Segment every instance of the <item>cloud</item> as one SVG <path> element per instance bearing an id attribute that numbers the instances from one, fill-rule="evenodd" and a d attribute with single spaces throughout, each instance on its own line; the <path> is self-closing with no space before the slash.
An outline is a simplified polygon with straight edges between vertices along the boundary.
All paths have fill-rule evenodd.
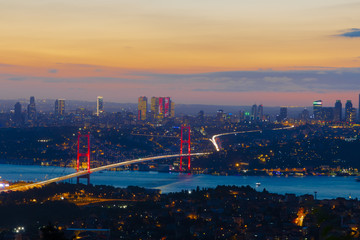
<path id="1" fill-rule="evenodd" d="M 360 37 L 360 29 L 358 28 L 354 28 L 350 29 L 343 33 L 339 35 L 338 36 L 350 38 L 356 38 Z"/>
<path id="2" fill-rule="evenodd" d="M 22 81 L 27 80 L 25 78 L 21 77 L 12 77 L 8 78 L 8 80 L 15 81 Z"/>
<path id="3" fill-rule="evenodd" d="M 292 80 L 291 78 L 287 77 L 264 77 L 264 81 L 272 83 L 282 83 L 291 82 Z"/>
<path id="4" fill-rule="evenodd" d="M 240 71 L 210 72 L 191 74 L 167 74 L 136 71 L 123 74 L 116 74 L 112 77 L 106 76 L 86 77 L 45 77 L 18 75 L 0 74 L 0 81 L 13 81 L 14 84 L 20 81 L 25 84 L 38 83 L 45 83 L 45 86 L 51 88 L 63 87 L 67 84 L 76 83 L 76 87 L 91 88 L 99 86 L 106 86 L 110 91 L 120 85 L 129 88 L 153 90 L 166 92 L 176 89 L 177 91 L 208 92 L 270 92 L 276 93 L 315 92 L 320 93 L 337 91 L 338 92 L 359 90 L 360 68 L 338 68 L 336 69 L 322 69 L 321 71 L 313 69 L 305 70 L 271 71 Z"/>
<path id="5" fill-rule="evenodd" d="M 306 82 L 314 82 L 318 80 L 317 78 L 311 77 L 306 77 L 308 78 L 304 78 L 303 81 Z"/>
<path id="6" fill-rule="evenodd" d="M 15 65 L 6 64 L 2 63 L 0 63 L 0 67 L 14 67 Z"/>
<path id="7" fill-rule="evenodd" d="M 50 73 L 54 73 L 54 74 L 58 72 L 58 70 L 56 69 L 49 69 L 48 72 Z"/>

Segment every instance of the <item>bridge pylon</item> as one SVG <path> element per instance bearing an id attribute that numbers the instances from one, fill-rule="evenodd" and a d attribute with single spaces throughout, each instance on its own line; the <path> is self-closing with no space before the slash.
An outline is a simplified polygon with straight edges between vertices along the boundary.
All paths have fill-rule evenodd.
<path id="1" fill-rule="evenodd" d="M 182 171 L 183 171 L 183 165 L 182 167 L 183 161 L 183 157 L 185 157 L 188 159 L 187 166 L 187 170 L 190 171 L 191 169 L 191 140 L 190 133 L 191 135 L 191 130 L 190 126 L 181 126 L 181 133 L 180 152 L 180 163 L 179 170 Z M 187 144 L 187 156 L 183 156 L 183 149 L 185 144 Z"/>
<path id="2" fill-rule="evenodd" d="M 88 174 L 85 175 L 80 177 L 77 177 L 77 183 L 79 183 L 79 178 L 87 178 L 87 182 L 89 185 L 90 181 L 90 141 L 90 133 L 86 134 L 82 134 L 79 132 L 78 131 L 77 148 L 77 169 L 76 167 L 77 172 L 79 172 L 80 164 L 80 159 L 81 157 L 85 157 L 87 162 L 87 168 Z M 80 145 L 80 143 L 81 139 L 85 139 L 87 145 L 86 148 L 86 152 L 81 152 Z"/>

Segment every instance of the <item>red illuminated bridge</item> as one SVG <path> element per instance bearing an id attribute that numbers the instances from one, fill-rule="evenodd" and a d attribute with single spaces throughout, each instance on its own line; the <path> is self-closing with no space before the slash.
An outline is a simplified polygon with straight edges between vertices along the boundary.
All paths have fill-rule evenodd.
<path id="1" fill-rule="evenodd" d="M 189 155 L 187 154 L 178 155 L 180 154 L 174 154 L 172 155 L 166 155 L 135 159 L 113 164 L 111 164 L 91 169 L 90 172 L 91 173 L 97 172 L 126 165 L 130 165 L 132 164 L 139 163 L 156 160 L 170 158 L 175 158 L 181 156 L 187 157 Z M 85 170 L 63 176 L 54 178 L 47 180 L 30 184 L 23 186 L 16 187 L 9 189 L 12 191 L 24 191 L 33 188 L 41 187 L 48 184 L 61 181 L 67 180 L 73 178 L 80 177 L 89 174 L 89 172 L 87 169 Z M 207 155 L 211 153 L 191 153 L 191 156 L 198 156 Z M 5 191 L 7 190 L 2 190 Z"/>

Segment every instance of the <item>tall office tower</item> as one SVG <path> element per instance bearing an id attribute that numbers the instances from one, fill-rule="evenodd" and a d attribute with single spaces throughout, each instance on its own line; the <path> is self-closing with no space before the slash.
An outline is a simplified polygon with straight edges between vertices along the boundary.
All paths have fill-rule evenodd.
<path id="1" fill-rule="evenodd" d="M 142 96 L 138 98 L 138 120 L 145 121 L 147 118 L 147 98 L 148 97 Z"/>
<path id="2" fill-rule="evenodd" d="M 175 103 L 171 101 L 171 102 L 170 117 L 173 118 L 175 117 Z"/>
<path id="3" fill-rule="evenodd" d="M 151 100 L 151 107 L 150 105 L 151 109 L 150 108 L 151 112 L 151 116 L 152 120 L 156 119 L 156 115 L 157 117 L 159 113 L 159 98 L 155 97 L 152 97 Z"/>
<path id="4" fill-rule="evenodd" d="M 103 98 L 102 96 L 98 96 L 97 99 L 97 108 L 96 115 L 99 116 L 104 112 L 103 102 Z"/>
<path id="5" fill-rule="evenodd" d="M 263 117 L 263 106 L 261 103 L 258 107 L 257 115 L 257 119 L 260 121 L 263 121 L 264 120 Z"/>
<path id="6" fill-rule="evenodd" d="M 225 118 L 225 115 L 223 110 L 221 109 L 220 108 L 217 112 L 216 119 L 217 122 L 224 122 Z"/>
<path id="7" fill-rule="evenodd" d="M 345 107 L 345 121 L 347 122 L 351 122 L 351 117 L 353 109 L 353 106 L 351 100 L 347 100 Z"/>
<path id="8" fill-rule="evenodd" d="M 245 119 L 245 112 L 241 110 L 239 112 L 239 122 L 243 122 Z"/>
<path id="9" fill-rule="evenodd" d="M 251 120 L 256 120 L 257 116 L 257 106 L 258 105 L 254 104 L 251 109 L 251 118 L 250 116 Z"/>
<path id="10" fill-rule="evenodd" d="M 151 100 L 151 115 L 152 119 L 154 119 L 159 118 L 157 119 L 173 117 L 175 116 L 175 104 L 172 102 L 170 97 L 152 97 Z"/>
<path id="11" fill-rule="evenodd" d="M 56 99 L 55 104 L 55 110 L 54 112 L 56 116 L 61 116 L 65 114 L 65 99 Z"/>
<path id="12" fill-rule="evenodd" d="M 309 120 L 310 116 L 310 115 L 309 111 L 305 108 L 304 109 L 301 113 L 299 118 L 302 120 Z"/>
<path id="13" fill-rule="evenodd" d="M 355 122 L 356 120 L 356 108 L 351 108 L 350 117 L 350 122 Z"/>
<path id="14" fill-rule="evenodd" d="M 323 107 L 321 110 L 321 120 L 326 121 L 333 121 L 334 119 L 334 108 L 332 107 Z"/>
<path id="15" fill-rule="evenodd" d="M 165 97 L 163 101 L 164 103 L 164 117 L 166 118 L 170 117 L 171 113 L 171 101 L 170 97 Z"/>
<path id="16" fill-rule="evenodd" d="M 282 121 L 286 120 L 288 116 L 287 115 L 287 107 L 282 107 L 281 106 L 280 111 L 279 117 L 281 121 Z"/>
<path id="17" fill-rule="evenodd" d="M 30 99 L 30 105 L 29 103 L 28 108 L 27 111 L 28 109 L 27 115 L 28 113 L 28 120 L 31 121 L 35 121 L 37 117 L 36 113 L 36 109 L 35 100 L 34 96 L 31 96 Z"/>
<path id="18" fill-rule="evenodd" d="M 338 122 L 342 120 L 342 104 L 340 100 L 336 100 L 335 106 L 334 109 L 334 121 L 337 121 Z"/>
<path id="19" fill-rule="evenodd" d="M 22 107 L 20 103 L 21 102 L 17 102 L 14 106 L 14 120 L 17 124 L 21 124 L 22 122 Z"/>
<path id="20" fill-rule="evenodd" d="M 318 100 L 313 102 L 313 111 L 314 119 L 317 120 L 321 120 L 322 118 L 322 104 L 323 104 L 322 100 Z"/>

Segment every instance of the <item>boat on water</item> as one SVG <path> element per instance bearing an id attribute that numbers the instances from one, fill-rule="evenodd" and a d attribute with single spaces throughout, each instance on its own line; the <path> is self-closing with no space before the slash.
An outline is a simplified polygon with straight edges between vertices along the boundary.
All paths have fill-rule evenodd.
<path id="1" fill-rule="evenodd" d="M 259 182 L 258 182 L 256 183 L 256 187 L 258 187 L 262 184 Z"/>
<path id="2" fill-rule="evenodd" d="M 356 182 L 360 182 L 360 177 L 356 177 L 355 180 Z"/>

